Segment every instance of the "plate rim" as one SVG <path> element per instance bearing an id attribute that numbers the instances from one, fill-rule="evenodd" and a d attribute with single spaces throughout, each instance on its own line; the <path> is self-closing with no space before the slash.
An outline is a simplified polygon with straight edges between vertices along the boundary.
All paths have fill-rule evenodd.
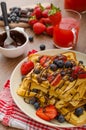
<path id="1" fill-rule="evenodd" d="M 13 93 L 17 93 L 15 92 L 13 92 L 12 89 L 12 78 L 14 74 L 16 69 L 19 68 L 19 67 L 23 62 L 28 60 L 28 57 L 26 57 L 20 61 L 16 66 L 12 72 L 11 74 L 10 81 L 10 89 L 11 95 L 15 103 L 18 107 L 18 109 L 19 107 L 21 111 L 27 115 L 27 116 L 36 121 L 39 123 L 52 127 L 56 128 L 57 127 L 63 128 L 67 127 L 65 128 L 78 127 L 76 126 L 75 126 L 69 123 L 67 123 L 67 125 L 69 124 L 69 126 L 64 126 L 60 126 L 60 122 L 59 124 L 53 124 L 55 123 L 52 124 L 46 121 L 42 122 L 44 120 L 40 119 L 41 121 L 36 120 L 32 117 L 28 115 L 30 114 L 27 114 L 27 112 L 23 110 L 16 100 L 16 99 L 13 94 Z M 46 49 L 48 50 L 40 51 L 36 52 L 36 54 L 42 54 L 46 52 L 47 53 L 48 52 L 49 53 L 50 52 L 57 51 L 57 54 L 60 54 L 62 52 L 66 52 L 70 51 L 73 52 L 78 55 L 79 54 L 85 57 L 86 57 L 86 54 L 78 51 L 73 50 L 59 49 Z M 59 51 L 59 52 L 58 53 L 58 51 Z M 61 52 L 60 53 L 60 51 L 61 51 Z M 77 56 L 76 55 L 76 57 L 77 57 Z M 19 95 L 18 94 L 18 96 L 19 96 Z M 46 122 L 46 123 L 45 124 L 45 122 Z"/>

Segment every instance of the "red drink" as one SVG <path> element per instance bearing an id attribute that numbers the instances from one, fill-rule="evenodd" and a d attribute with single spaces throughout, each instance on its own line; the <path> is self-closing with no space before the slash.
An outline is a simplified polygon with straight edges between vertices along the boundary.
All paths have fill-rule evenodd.
<path id="1" fill-rule="evenodd" d="M 68 18 L 62 18 L 62 20 L 60 24 L 61 25 L 56 25 L 54 28 L 54 33 L 53 38 L 55 46 L 59 48 L 65 48 L 70 49 L 74 47 L 77 42 L 79 29 L 79 22 L 75 19 L 70 17 Z"/>
<path id="2" fill-rule="evenodd" d="M 81 12 L 86 10 L 86 0 L 64 0 L 64 5 L 65 9 L 71 9 Z"/>

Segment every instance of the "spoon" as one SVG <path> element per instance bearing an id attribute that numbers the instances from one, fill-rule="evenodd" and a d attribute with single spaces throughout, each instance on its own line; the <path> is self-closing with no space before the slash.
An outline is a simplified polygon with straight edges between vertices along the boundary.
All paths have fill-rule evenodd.
<path id="1" fill-rule="evenodd" d="M 13 40 L 10 35 L 10 30 L 8 20 L 7 10 L 6 3 L 5 2 L 1 2 L 1 6 L 3 18 L 6 32 L 7 33 L 7 37 L 5 41 L 4 42 L 4 46 L 6 46 L 10 45 L 13 41 Z"/>

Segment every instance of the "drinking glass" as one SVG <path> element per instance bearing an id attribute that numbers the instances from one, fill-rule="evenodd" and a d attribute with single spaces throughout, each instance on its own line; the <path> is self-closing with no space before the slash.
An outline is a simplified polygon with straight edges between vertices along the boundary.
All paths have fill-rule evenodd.
<path id="1" fill-rule="evenodd" d="M 63 10 L 62 11 L 62 19 L 60 25 L 58 25 L 54 26 L 53 38 L 54 44 L 57 48 L 71 49 L 74 48 L 78 40 L 78 36 L 80 27 L 81 14 L 78 12 L 73 10 L 67 9 Z"/>

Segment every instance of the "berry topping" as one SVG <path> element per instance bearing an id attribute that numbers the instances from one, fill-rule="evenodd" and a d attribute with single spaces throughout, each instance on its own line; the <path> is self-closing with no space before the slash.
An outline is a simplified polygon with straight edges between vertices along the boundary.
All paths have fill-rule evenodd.
<path id="1" fill-rule="evenodd" d="M 59 115 L 55 118 L 59 121 L 57 122 L 63 123 L 65 120 L 64 116 L 60 114 L 61 115 Z"/>
<path id="2" fill-rule="evenodd" d="M 50 69 L 54 71 L 58 70 L 57 69 L 57 65 L 52 63 L 51 65 L 50 63 Z"/>
<path id="3" fill-rule="evenodd" d="M 72 68 L 73 66 L 74 65 L 70 62 L 72 61 L 66 61 L 65 66 L 65 68 Z"/>
<path id="4" fill-rule="evenodd" d="M 81 108 L 78 108 L 76 109 L 75 110 L 75 115 L 78 116 L 82 115 L 83 114 L 83 110 L 85 109 Z"/>
<path id="5" fill-rule="evenodd" d="M 35 102 L 34 105 L 35 109 L 38 109 L 40 107 L 40 103 L 39 102 Z"/>
<path id="6" fill-rule="evenodd" d="M 35 97 L 33 97 L 29 99 L 29 103 L 33 105 L 37 100 Z"/>
<path id="7" fill-rule="evenodd" d="M 46 46 L 43 44 L 40 45 L 40 50 L 45 50 Z"/>
<path id="8" fill-rule="evenodd" d="M 56 63 L 57 67 L 59 68 L 63 68 L 64 66 L 64 61 L 62 60 L 58 60 Z"/>

